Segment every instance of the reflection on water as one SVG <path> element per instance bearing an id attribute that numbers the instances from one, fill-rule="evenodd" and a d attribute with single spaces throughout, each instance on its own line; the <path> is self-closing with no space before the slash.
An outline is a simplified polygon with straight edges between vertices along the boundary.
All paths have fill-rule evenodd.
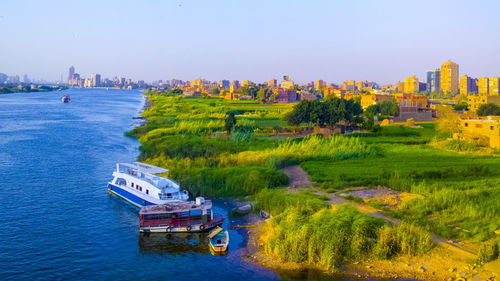
<path id="1" fill-rule="evenodd" d="M 162 255 L 167 254 L 172 255 L 201 254 L 209 254 L 210 252 L 208 241 L 208 233 L 140 233 L 138 245 L 141 253 Z"/>

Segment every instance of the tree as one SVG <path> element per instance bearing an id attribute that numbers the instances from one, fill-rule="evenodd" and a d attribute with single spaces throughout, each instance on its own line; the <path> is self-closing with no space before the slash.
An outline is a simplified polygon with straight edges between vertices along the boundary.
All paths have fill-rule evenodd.
<path id="1" fill-rule="evenodd" d="M 260 88 L 257 92 L 257 100 L 260 102 L 264 103 L 267 98 L 268 90 L 269 89 L 264 88 Z"/>
<path id="2" fill-rule="evenodd" d="M 488 103 L 480 105 L 477 111 L 478 116 L 498 115 L 500 115 L 500 106 L 497 105 L 493 103 Z"/>
<path id="3" fill-rule="evenodd" d="M 215 95 L 219 95 L 220 91 L 221 90 L 217 87 L 214 87 L 212 90 L 212 94 Z"/>
<path id="4" fill-rule="evenodd" d="M 492 253 L 490 258 L 492 259 L 490 260 L 495 260 L 499 258 L 500 254 L 499 244 L 496 240 L 492 245 L 491 247 L 491 251 Z"/>
<path id="5" fill-rule="evenodd" d="M 229 112 L 225 120 L 225 129 L 229 135 L 231 132 L 231 131 L 236 123 L 237 121 L 234 112 Z"/>
<path id="6" fill-rule="evenodd" d="M 463 102 L 453 105 L 453 110 L 460 111 L 466 110 L 468 109 L 468 105 L 467 102 Z"/>
<path id="7" fill-rule="evenodd" d="M 343 120 L 348 125 L 361 122 L 360 114 L 363 112 L 360 104 L 356 103 L 352 100 L 348 100 L 337 98 L 332 98 L 322 102 L 315 100 L 304 100 L 297 104 L 290 113 L 286 116 L 286 120 L 293 125 L 298 125 L 302 123 L 314 123 L 318 125 L 329 126 L 333 127 Z"/>
<path id="8" fill-rule="evenodd" d="M 461 130 L 461 120 L 460 115 L 452 112 L 444 112 L 438 121 L 437 128 L 437 130 L 441 132 L 452 133 L 459 133 Z"/>

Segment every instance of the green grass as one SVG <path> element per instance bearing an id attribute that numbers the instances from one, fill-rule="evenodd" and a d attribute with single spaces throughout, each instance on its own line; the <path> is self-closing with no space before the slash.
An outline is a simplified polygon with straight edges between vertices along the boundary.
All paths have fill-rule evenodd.
<path id="1" fill-rule="evenodd" d="M 405 206 L 399 215 L 404 220 L 422 226 L 446 237 L 472 238 L 483 240 L 493 237 L 493 231 L 500 228 L 500 161 L 498 157 L 492 156 L 482 156 L 443 151 L 427 145 L 410 145 L 399 142 L 387 143 L 386 138 L 401 139 L 401 136 L 388 137 L 361 137 L 362 140 L 374 145 L 377 151 L 377 156 L 360 159 L 350 159 L 343 161 L 305 161 L 300 165 L 310 174 L 313 181 L 329 183 L 336 187 L 349 186 L 385 186 L 397 190 L 417 193 L 423 195 L 424 199 L 415 199 Z M 412 137 L 423 140 L 435 137 L 427 132 L 426 136 Z"/>
<path id="2" fill-rule="evenodd" d="M 449 134 L 436 132 L 434 123 L 419 124 L 424 128 L 409 128 L 401 126 L 385 126 L 372 133 L 353 134 L 348 137 L 335 136 L 325 139 L 316 136 L 296 139 L 283 138 L 279 139 L 268 137 L 278 132 L 293 132 L 299 128 L 308 128 L 313 125 L 290 126 L 281 119 L 292 107 L 281 104 L 262 104 L 252 101 L 229 101 L 217 98 L 187 98 L 150 95 L 151 107 L 141 115 L 149 120 L 146 125 L 134 129 L 126 134 L 140 139 L 141 144 L 139 160 L 170 169 L 169 176 L 178 181 L 194 195 L 213 196 L 239 196 L 265 193 L 260 199 L 264 209 L 268 209 L 277 215 L 292 204 L 300 204 L 303 200 L 315 208 L 321 199 L 310 195 L 299 197 L 269 193 L 269 189 L 287 185 L 289 179 L 279 170 L 287 165 L 300 164 L 323 189 L 331 191 L 354 186 L 385 186 L 398 190 L 421 194 L 424 198 L 411 201 L 400 210 L 391 214 L 407 222 L 421 226 L 447 237 L 474 238 L 484 240 L 493 237 L 493 231 L 500 228 L 500 160 L 496 157 L 444 151 L 427 145 L 432 141 L 450 138 Z M 235 113 L 237 122 L 232 135 L 223 133 L 225 115 L 230 111 Z M 452 150 L 471 151 L 475 149 L 461 142 L 452 141 L 447 143 Z M 275 199 L 261 201 L 268 196 Z"/>
<path id="3" fill-rule="evenodd" d="M 413 255 L 425 254 L 432 247 L 431 236 L 428 232 L 418 227 L 405 224 L 393 227 L 385 225 L 381 219 L 373 218 L 359 212 L 356 208 L 349 204 L 343 204 L 334 209 L 330 208 L 323 208 L 319 210 L 304 207 L 304 203 L 297 206 L 291 206 L 270 220 L 267 226 L 268 240 L 264 247 L 267 254 L 277 258 L 281 261 L 288 261 L 309 264 L 322 267 L 329 270 L 335 270 L 345 261 L 374 257 L 386 259 L 400 254 Z"/>

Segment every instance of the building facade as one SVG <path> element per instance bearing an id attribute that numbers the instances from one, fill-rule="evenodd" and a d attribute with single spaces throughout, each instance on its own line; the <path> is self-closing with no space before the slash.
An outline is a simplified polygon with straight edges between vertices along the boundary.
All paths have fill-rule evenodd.
<path id="1" fill-rule="evenodd" d="M 442 92 L 447 93 L 458 94 L 459 90 L 459 65 L 453 62 L 449 61 L 444 63 L 441 66 L 440 78 L 441 90 Z"/>
<path id="2" fill-rule="evenodd" d="M 490 147 L 496 148 L 500 148 L 500 117 L 496 116 L 490 116 L 483 119 L 467 119 L 461 121 L 461 126 L 462 132 L 458 138 L 479 140 L 482 138 L 486 139 L 486 143 L 488 143 Z"/>
<path id="3" fill-rule="evenodd" d="M 489 80 L 489 85 L 488 94 L 491 95 L 499 95 L 500 92 L 499 91 L 500 78 L 498 77 L 490 77 Z"/>
<path id="4" fill-rule="evenodd" d="M 427 71 L 427 91 L 430 92 L 440 92 L 440 71 L 439 69 L 435 69 L 431 71 Z"/>
<path id="5" fill-rule="evenodd" d="M 465 95 L 469 95 L 475 93 L 479 92 L 478 91 L 477 83 L 478 83 L 477 79 L 472 78 L 466 75 L 464 75 L 460 77 L 460 94 Z"/>
<path id="6" fill-rule="evenodd" d="M 419 89 L 419 81 L 417 77 L 414 76 L 416 75 L 412 75 L 412 76 L 405 79 L 404 84 L 404 93 L 411 94 L 413 94 L 418 93 Z"/>

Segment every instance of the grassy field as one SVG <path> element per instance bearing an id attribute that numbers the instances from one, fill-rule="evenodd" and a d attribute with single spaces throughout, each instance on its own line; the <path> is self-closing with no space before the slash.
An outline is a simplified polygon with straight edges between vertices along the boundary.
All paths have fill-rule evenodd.
<path id="1" fill-rule="evenodd" d="M 422 128 L 409 128 L 401 126 L 387 126 L 368 132 L 324 138 L 315 136 L 289 138 L 283 135 L 296 133 L 303 129 L 311 129 L 313 125 L 290 126 L 282 117 L 293 108 L 291 104 L 261 104 L 251 101 L 230 101 L 214 98 L 187 98 L 152 95 L 148 97 L 152 106 L 141 115 L 148 119 L 147 124 L 126 133 L 130 136 L 138 137 L 141 143 L 139 160 L 170 169 L 168 176 L 176 180 L 194 196 L 224 196 L 237 197 L 250 195 L 260 209 L 270 212 L 274 217 L 268 225 L 266 253 L 283 261 L 317 264 L 330 270 L 345 261 L 367 257 L 388 258 L 401 254 L 420 255 L 430 250 L 429 230 L 445 237 L 472 238 L 478 240 L 492 239 L 495 230 L 500 228 L 500 162 L 498 156 L 481 156 L 467 152 L 477 148 L 455 143 L 449 146 L 451 150 L 465 150 L 467 154 L 442 150 L 431 145 L 439 141 L 444 142 L 451 135 L 437 132 L 434 123 L 422 124 Z M 396 190 L 420 194 L 422 198 L 409 201 L 399 211 L 391 211 L 390 215 L 402 219 L 402 226 L 390 227 L 347 206 L 332 210 L 325 202 L 325 198 L 309 193 L 289 194 L 284 187 L 288 185 L 288 177 L 280 170 L 288 165 L 301 165 L 320 186 L 328 191 L 361 186 L 365 187 L 384 186 Z M 235 114 L 237 122 L 230 135 L 224 131 L 226 115 L 230 112 Z M 329 227 L 318 227 L 318 222 Z M 351 236 L 355 239 L 345 243 Z M 324 241 L 330 241 L 327 248 Z"/>
<path id="2" fill-rule="evenodd" d="M 422 143 L 428 143 L 438 135 L 434 130 L 432 124 L 427 124 L 421 129 L 401 129 L 397 127 L 388 128 L 394 132 L 401 130 L 409 131 L 407 137 L 395 133 L 391 136 L 361 136 L 360 140 L 374 146 L 378 156 L 361 159 L 350 159 L 343 161 L 304 161 L 301 165 L 311 176 L 312 180 L 319 182 L 326 188 L 337 188 L 361 186 L 385 186 L 396 190 L 422 194 L 424 198 L 414 200 L 405 205 L 401 212 L 396 212 L 392 214 L 406 221 L 418 224 L 446 237 L 473 238 L 484 240 L 494 236 L 493 231 L 500 228 L 500 159 L 496 156 L 484 156 L 444 151 Z"/>

